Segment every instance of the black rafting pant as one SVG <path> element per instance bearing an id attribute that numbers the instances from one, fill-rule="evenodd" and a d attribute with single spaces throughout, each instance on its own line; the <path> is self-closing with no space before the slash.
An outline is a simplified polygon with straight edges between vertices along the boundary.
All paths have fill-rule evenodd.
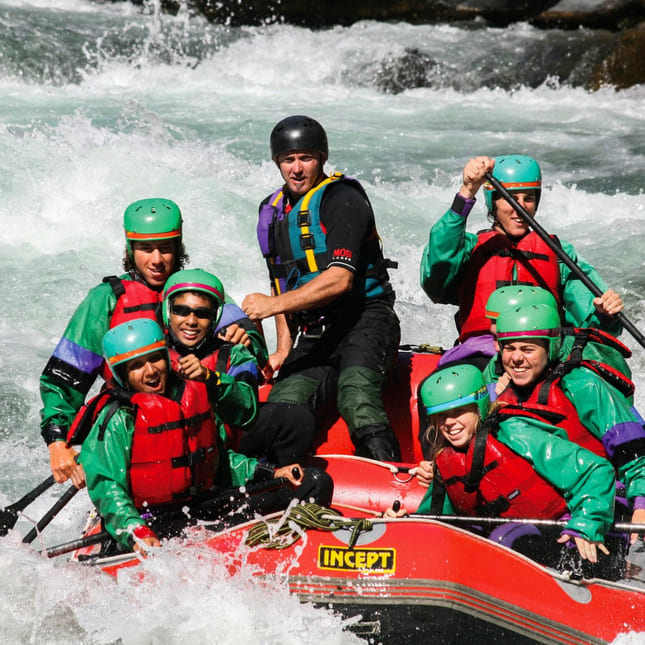
<path id="1" fill-rule="evenodd" d="M 397 352 L 400 339 L 400 327 L 398 318 L 389 303 L 383 300 L 374 300 L 368 302 L 362 311 L 348 311 L 339 319 L 327 327 L 320 338 L 313 338 L 301 333 L 280 371 L 278 378 L 269 395 L 267 404 L 261 406 L 256 423 L 244 434 L 239 449 L 243 454 L 256 455 L 266 454 L 268 459 L 279 465 L 286 465 L 300 460 L 312 450 L 318 420 L 333 404 L 348 425 L 350 434 L 364 426 L 389 426 L 389 420 L 383 406 L 383 388 Z"/>

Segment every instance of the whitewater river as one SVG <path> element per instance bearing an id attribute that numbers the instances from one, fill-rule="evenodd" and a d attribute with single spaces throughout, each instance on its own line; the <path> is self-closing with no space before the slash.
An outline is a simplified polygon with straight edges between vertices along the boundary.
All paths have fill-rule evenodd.
<path id="1" fill-rule="evenodd" d="M 387 255 L 400 263 L 393 275 L 404 343 L 432 343 L 448 347 L 454 342 L 453 308 L 431 304 L 418 285 L 418 264 L 430 227 L 451 203 L 464 163 L 474 154 L 528 153 L 541 161 L 545 184 L 539 214 L 545 228 L 573 244 L 623 296 L 629 318 L 645 330 L 645 274 L 641 249 L 645 241 L 645 199 L 642 188 L 645 148 L 645 87 L 592 93 L 562 84 L 542 68 L 544 80 L 523 86 L 516 77 L 523 52 L 544 43 L 546 35 L 524 24 L 501 30 L 367 23 L 320 32 L 286 26 L 228 29 L 182 15 L 174 18 L 124 5 L 96 5 L 80 0 L 0 0 L 0 506 L 13 502 L 48 474 L 47 452 L 39 434 L 38 378 L 77 303 L 103 276 L 119 272 L 123 246 L 122 213 L 129 202 L 152 195 L 173 198 L 182 208 L 190 266 L 214 270 L 237 300 L 268 285 L 254 235 L 258 202 L 278 184 L 278 172 L 268 157 L 268 135 L 275 122 L 288 114 L 307 113 L 327 127 L 331 150 L 328 168 L 358 176 L 372 199 Z M 358 643 L 329 612 L 299 605 L 281 586 L 259 587 L 246 577 L 228 581 L 216 563 L 208 567 L 186 554 L 154 558 L 146 585 L 118 584 L 96 571 L 42 560 L 20 547 L 16 532 L 0 541 L 0 641 L 10 643 L 216 643 Z M 426 87 L 387 94 L 387 77 L 407 50 L 416 48 L 436 62 Z M 44 534 L 49 545 L 76 536 L 88 505 L 82 492 Z M 633 360 L 639 408 L 645 409 L 645 351 L 636 345 Z M 28 509 L 37 519 L 62 491 L 59 487 Z M 471 216 L 471 231 L 485 228 L 485 211 L 480 199 Z M 620 637 L 622 644 L 643 643 L 642 634 Z M 265 326 L 270 344 L 275 339 L 271 325 Z M 550 34 L 561 44 L 568 35 Z"/>

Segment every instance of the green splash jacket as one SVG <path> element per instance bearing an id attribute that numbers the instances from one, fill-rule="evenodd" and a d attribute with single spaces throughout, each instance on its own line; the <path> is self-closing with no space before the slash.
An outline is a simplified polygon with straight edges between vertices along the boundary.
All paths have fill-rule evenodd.
<path id="1" fill-rule="evenodd" d="M 132 543 L 132 531 L 145 523 L 133 502 L 130 491 L 129 472 L 134 424 L 134 417 L 131 408 L 122 407 L 112 416 L 107 425 L 103 440 L 98 440 L 99 428 L 103 418 L 109 409 L 108 405 L 99 415 L 83 446 L 79 459 L 85 471 L 89 496 L 104 520 L 105 529 L 121 546 L 130 547 Z M 213 394 L 209 387 L 209 399 L 216 413 L 215 418 L 220 438 L 220 456 L 217 476 L 222 476 L 232 488 L 241 486 L 254 477 L 258 461 L 222 447 L 226 436 L 223 422 L 243 426 L 253 422 L 257 409 L 257 400 L 252 387 L 227 375 L 221 375 L 220 382 Z M 177 392 L 173 392 L 172 398 L 176 398 Z"/>
<path id="2" fill-rule="evenodd" d="M 431 230 L 428 243 L 424 249 L 420 267 L 420 282 L 425 293 L 436 303 L 457 305 L 461 273 L 478 241 L 477 235 L 466 231 L 467 218 L 450 209 L 434 225 Z M 594 296 L 571 271 L 567 266 L 559 261 L 560 277 L 562 288 L 562 300 L 565 310 L 565 325 L 579 327 L 594 327 L 601 328 L 615 335 L 619 334 L 622 328 L 615 320 L 599 317 L 593 304 Z M 595 269 L 581 258 L 570 244 L 560 240 L 561 248 L 604 293 L 607 287 Z"/>
<path id="3" fill-rule="evenodd" d="M 495 436 L 500 441 L 531 463 L 536 472 L 563 493 L 571 516 L 565 528 L 576 531 L 589 540 L 601 542 L 614 521 L 614 505 L 615 489 L 614 470 L 609 462 L 557 435 L 558 429 L 536 420 L 516 417 L 502 421 Z M 430 513 L 432 494 L 432 483 L 416 512 L 420 514 Z M 442 514 L 454 514 L 454 510 L 446 496 Z"/>

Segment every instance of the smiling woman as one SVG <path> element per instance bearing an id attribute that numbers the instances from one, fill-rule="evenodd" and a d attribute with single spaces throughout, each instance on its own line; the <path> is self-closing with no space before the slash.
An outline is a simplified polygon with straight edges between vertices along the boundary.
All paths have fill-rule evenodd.
<path id="1" fill-rule="evenodd" d="M 170 306 L 169 329 L 173 338 L 187 347 L 191 348 L 196 346 L 205 340 L 208 334 L 212 332 L 217 309 L 210 297 L 192 292 L 182 292 L 175 296 Z"/>

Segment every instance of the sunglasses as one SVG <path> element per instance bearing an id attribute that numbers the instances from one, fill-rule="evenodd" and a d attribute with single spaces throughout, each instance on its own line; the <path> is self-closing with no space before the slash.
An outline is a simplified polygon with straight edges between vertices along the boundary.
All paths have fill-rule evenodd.
<path id="1" fill-rule="evenodd" d="M 214 319 L 214 313 L 212 309 L 208 307 L 202 307 L 192 308 L 188 306 L 179 304 L 172 304 L 170 308 L 172 314 L 182 317 L 187 317 L 193 314 L 199 319 Z"/>

